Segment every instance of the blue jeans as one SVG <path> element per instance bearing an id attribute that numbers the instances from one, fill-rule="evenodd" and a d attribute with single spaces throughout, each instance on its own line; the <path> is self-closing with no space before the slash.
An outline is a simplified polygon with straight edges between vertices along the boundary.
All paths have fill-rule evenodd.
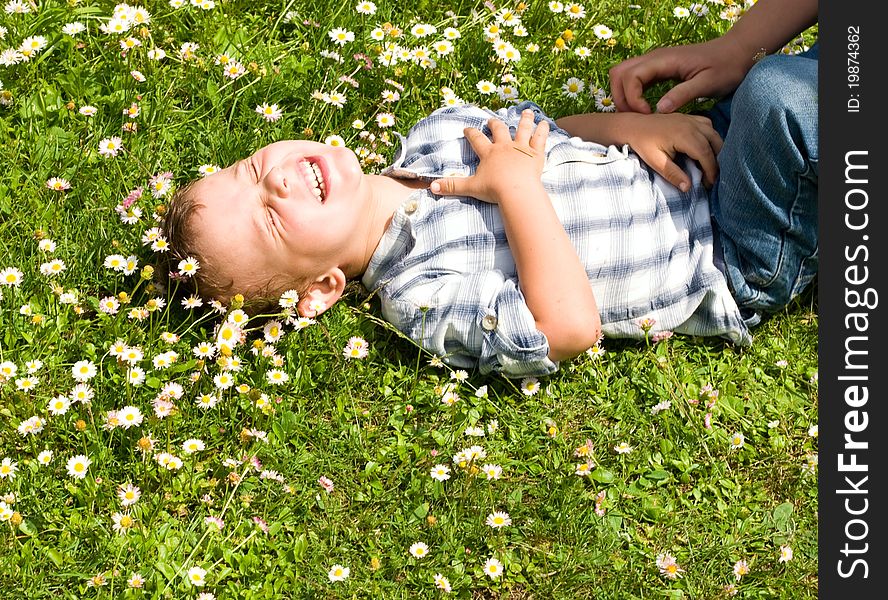
<path id="1" fill-rule="evenodd" d="M 818 49 L 816 45 L 807 52 L 794 56 L 777 55 L 766 57 L 753 67 L 733 95 L 719 102 L 708 114 L 725 143 L 718 156 L 719 177 L 709 196 L 717 246 L 721 247 L 728 283 L 744 318 L 749 326 L 757 324 L 765 313 L 781 309 L 816 277 L 818 266 L 818 231 L 817 198 L 818 176 Z"/>

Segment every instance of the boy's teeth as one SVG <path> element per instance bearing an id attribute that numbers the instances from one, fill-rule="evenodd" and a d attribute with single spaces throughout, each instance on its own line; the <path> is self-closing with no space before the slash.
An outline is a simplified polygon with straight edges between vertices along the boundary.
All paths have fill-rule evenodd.
<path id="1" fill-rule="evenodd" d="M 326 188 L 322 173 L 319 167 L 315 164 L 308 161 L 303 161 L 302 165 L 307 177 L 307 179 L 312 185 L 312 191 L 315 196 L 323 201 L 325 197 Z"/>

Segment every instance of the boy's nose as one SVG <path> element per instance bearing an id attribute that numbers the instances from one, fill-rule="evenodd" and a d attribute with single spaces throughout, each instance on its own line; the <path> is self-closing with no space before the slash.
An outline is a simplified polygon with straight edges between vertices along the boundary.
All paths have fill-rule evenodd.
<path id="1" fill-rule="evenodd" d="M 273 193 L 280 197 L 287 197 L 290 193 L 291 187 L 294 183 L 291 176 L 278 166 L 274 166 L 269 170 L 264 179 L 265 186 Z"/>

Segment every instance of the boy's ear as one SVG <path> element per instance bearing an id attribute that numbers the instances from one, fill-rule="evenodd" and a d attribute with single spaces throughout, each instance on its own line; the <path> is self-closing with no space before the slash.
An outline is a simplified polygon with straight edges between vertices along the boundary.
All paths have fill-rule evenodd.
<path id="1" fill-rule="evenodd" d="M 315 317 L 321 314 L 339 300 L 343 293 L 348 279 L 340 268 L 334 268 L 310 283 L 306 291 L 300 299 L 297 306 L 300 315 L 308 317 Z"/>

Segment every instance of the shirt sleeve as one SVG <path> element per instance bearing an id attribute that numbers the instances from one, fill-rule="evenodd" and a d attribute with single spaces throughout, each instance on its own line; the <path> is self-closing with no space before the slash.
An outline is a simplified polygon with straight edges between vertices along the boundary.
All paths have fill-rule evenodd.
<path id="1" fill-rule="evenodd" d="M 441 357 L 451 365 L 463 368 L 477 367 L 482 373 L 499 372 L 508 377 L 520 377 L 551 374 L 558 369 L 558 365 L 548 358 L 549 345 L 545 335 L 536 328 L 534 319 L 515 280 L 495 269 L 466 274 L 454 273 L 433 275 L 411 285 L 409 290 L 401 290 L 394 299 L 383 299 L 383 311 L 386 318 L 427 350 Z"/>

